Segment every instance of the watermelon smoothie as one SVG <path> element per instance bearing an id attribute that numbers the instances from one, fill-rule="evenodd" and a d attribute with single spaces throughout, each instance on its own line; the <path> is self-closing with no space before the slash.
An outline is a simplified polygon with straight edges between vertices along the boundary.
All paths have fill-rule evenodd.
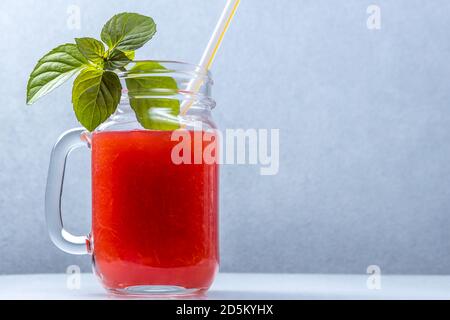
<path id="1" fill-rule="evenodd" d="M 170 154 L 179 141 L 171 141 L 172 131 L 131 130 L 97 132 L 92 135 L 92 226 L 91 243 L 95 270 L 105 287 L 116 292 L 124 291 L 133 292 L 133 288 L 140 292 L 147 287 L 154 292 L 160 285 L 164 291 L 198 291 L 207 290 L 211 285 L 218 270 L 219 260 L 218 235 L 218 191 L 219 169 L 218 164 L 174 164 Z M 195 148 L 206 148 L 209 143 L 195 144 L 192 139 L 191 157 L 194 158 Z"/>

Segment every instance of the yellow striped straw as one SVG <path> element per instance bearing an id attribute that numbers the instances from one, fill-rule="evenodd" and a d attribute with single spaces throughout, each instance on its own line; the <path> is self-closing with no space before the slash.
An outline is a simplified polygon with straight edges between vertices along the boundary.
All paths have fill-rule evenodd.
<path id="1" fill-rule="evenodd" d="M 226 33 L 237 10 L 241 0 L 228 0 L 224 10 L 220 18 L 204 53 L 199 64 L 200 68 L 207 71 L 211 68 L 212 64 Z M 200 89 L 203 83 L 201 79 L 192 79 L 188 86 L 186 91 L 190 92 L 197 93 Z M 186 101 L 182 104 L 181 109 L 181 115 L 186 115 L 189 110 L 193 104 L 193 100 L 189 101 Z"/>

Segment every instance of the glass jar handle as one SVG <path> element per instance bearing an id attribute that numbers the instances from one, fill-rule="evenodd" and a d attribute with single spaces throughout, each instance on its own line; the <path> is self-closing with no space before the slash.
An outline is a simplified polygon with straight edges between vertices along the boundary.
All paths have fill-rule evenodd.
<path id="1" fill-rule="evenodd" d="M 56 246 L 63 251 L 71 254 L 80 255 L 89 254 L 89 239 L 85 236 L 74 236 L 64 229 L 61 208 L 61 200 L 62 196 L 66 164 L 69 154 L 74 150 L 83 147 L 90 147 L 89 139 L 85 129 L 73 129 L 65 133 L 59 138 L 52 151 L 48 175 L 45 199 L 45 208 L 48 231 L 51 239 Z"/>

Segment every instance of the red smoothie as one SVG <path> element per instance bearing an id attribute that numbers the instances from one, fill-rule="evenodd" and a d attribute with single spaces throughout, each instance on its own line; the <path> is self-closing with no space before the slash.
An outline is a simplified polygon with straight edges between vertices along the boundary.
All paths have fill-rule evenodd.
<path id="1" fill-rule="evenodd" d="M 92 242 L 94 253 L 95 270 L 106 288 L 117 290 L 122 290 L 130 287 L 167 285 L 202 290 L 209 288 L 218 269 L 219 258 L 218 245 L 218 189 L 219 169 L 217 164 L 173 164 L 171 157 L 172 149 L 180 142 L 171 140 L 172 131 L 136 131 L 116 131 L 94 133 L 92 139 L 92 187 L 93 201 Z M 191 158 L 194 159 L 195 148 L 204 150 L 210 142 L 194 144 L 194 133 L 190 132 L 192 139 Z"/>

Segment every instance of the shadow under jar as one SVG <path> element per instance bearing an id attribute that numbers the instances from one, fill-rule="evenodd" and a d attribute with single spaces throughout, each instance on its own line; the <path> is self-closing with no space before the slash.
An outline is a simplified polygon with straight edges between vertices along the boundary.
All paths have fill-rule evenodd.
<path id="1" fill-rule="evenodd" d="M 91 134 L 80 128 L 69 131 L 60 138 L 53 149 L 48 177 L 46 196 L 46 213 L 49 232 L 54 243 L 63 251 L 73 254 L 92 254 L 94 270 L 104 287 L 113 293 L 128 295 L 184 295 L 204 292 L 211 286 L 219 267 L 218 220 L 219 166 L 217 162 L 219 143 L 211 113 L 216 104 L 211 97 L 212 80 L 209 73 L 202 72 L 197 66 L 175 62 L 135 62 L 118 74 L 124 88 L 120 105 L 115 114 Z M 87 238 L 72 235 L 64 229 L 61 214 L 61 201 L 65 167 L 68 154 L 74 149 L 88 146 L 92 152 L 92 232 Z M 152 130 L 145 129 L 137 119 L 133 109 L 146 108 L 152 113 L 150 118 Z M 198 79 L 202 84 L 198 94 L 186 91 L 192 79 Z M 133 86 L 129 79 L 153 83 L 150 89 L 143 86 Z M 144 70 L 138 66 L 148 63 L 161 67 Z M 168 91 L 166 79 L 176 82 L 176 87 Z M 187 113 L 179 112 L 182 105 L 192 105 Z M 160 82 L 162 87 L 154 86 Z"/>

